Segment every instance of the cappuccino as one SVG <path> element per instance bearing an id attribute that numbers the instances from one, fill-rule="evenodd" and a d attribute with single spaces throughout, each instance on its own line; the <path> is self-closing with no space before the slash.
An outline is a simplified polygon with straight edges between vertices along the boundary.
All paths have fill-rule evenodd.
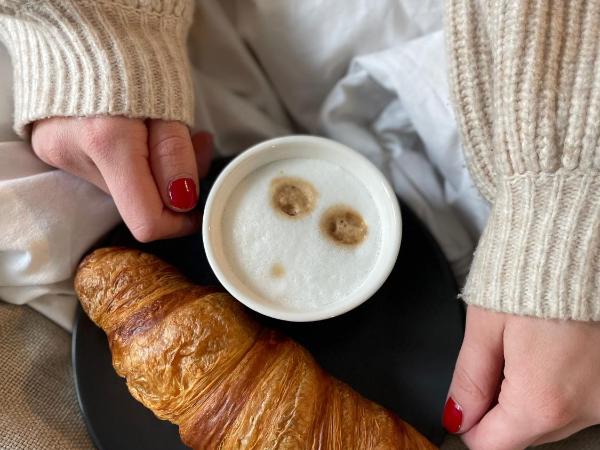
<path id="1" fill-rule="evenodd" d="M 368 190 L 359 179 L 345 169 L 329 161 L 309 158 L 290 158 L 269 163 L 251 172 L 235 186 L 228 199 L 221 218 L 221 226 L 224 254 L 232 271 L 251 290 L 269 302 L 304 311 L 319 308 L 342 300 L 361 286 L 375 265 L 381 250 L 382 234 L 378 211 Z"/>

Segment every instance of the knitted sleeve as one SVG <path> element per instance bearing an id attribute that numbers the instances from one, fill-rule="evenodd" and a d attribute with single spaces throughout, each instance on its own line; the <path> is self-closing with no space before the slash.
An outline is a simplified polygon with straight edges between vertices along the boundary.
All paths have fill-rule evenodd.
<path id="1" fill-rule="evenodd" d="M 499 311 L 548 318 L 600 321 L 600 1 L 508 0 L 448 0 L 446 25 L 451 84 L 457 116 L 471 173 L 483 194 L 493 203 L 492 213 L 478 247 L 463 296 L 467 303 Z"/>
<path id="2" fill-rule="evenodd" d="M 122 115 L 137 118 L 156 118 L 181 121 L 191 125 L 193 112 L 192 83 L 185 43 L 192 16 L 192 0 L 0 0 L 0 39 L 8 48 L 14 66 L 15 129 L 19 135 L 26 136 L 28 129 L 27 125 L 36 120 L 54 116 Z"/>

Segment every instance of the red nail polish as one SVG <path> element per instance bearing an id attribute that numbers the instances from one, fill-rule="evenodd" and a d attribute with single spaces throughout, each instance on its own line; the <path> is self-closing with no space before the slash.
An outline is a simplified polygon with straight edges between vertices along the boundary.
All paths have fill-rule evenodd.
<path id="1" fill-rule="evenodd" d="M 443 414 L 443 425 L 446 430 L 450 433 L 456 433 L 460 431 L 462 424 L 463 414 L 462 409 L 450 396 L 446 403 Z"/>
<path id="2" fill-rule="evenodd" d="M 195 181 L 190 178 L 179 178 L 169 182 L 168 190 L 169 198 L 172 206 L 181 210 L 187 210 L 191 209 L 196 205 L 198 198 Z"/>

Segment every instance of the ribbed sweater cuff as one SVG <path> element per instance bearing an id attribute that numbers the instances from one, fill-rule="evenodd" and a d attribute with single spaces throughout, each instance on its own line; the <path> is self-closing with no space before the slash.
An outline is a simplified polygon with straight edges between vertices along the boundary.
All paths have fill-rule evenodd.
<path id="1" fill-rule="evenodd" d="M 188 58 L 185 45 L 192 14 L 191 2 L 166 0 L 149 2 L 130 0 L 111 1 L 101 0 L 55 0 L 51 1 L 24 2 L 15 15 L 0 23 L 0 34 L 10 50 L 15 72 L 15 131 L 24 137 L 28 130 L 27 125 L 39 119 L 57 116 L 121 115 L 136 118 L 156 118 L 181 121 L 191 126 L 193 118 L 193 91 Z"/>
<path id="2" fill-rule="evenodd" d="M 472 268 L 462 296 L 467 303 L 502 312 L 547 318 L 600 321 L 600 173 L 596 171 L 560 171 L 553 174 L 528 174 L 509 177 L 500 181 L 491 216 L 476 252 Z"/>

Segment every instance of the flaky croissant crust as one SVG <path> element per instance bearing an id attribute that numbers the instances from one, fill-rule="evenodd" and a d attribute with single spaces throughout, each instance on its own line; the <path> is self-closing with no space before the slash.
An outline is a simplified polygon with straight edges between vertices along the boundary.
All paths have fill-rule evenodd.
<path id="1" fill-rule="evenodd" d="M 431 449 L 436 448 L 410 426 L 382 407 L 362 397 L 346 385 L 325 373 L 303 347 L 278 333 L 260 326 L 229 294 L 190 283 L 172 267 L 153 256 L 136 250 L 120 248 L 104 248 L 95 251 L 80 264 L 75 280 L 75 287 L 83 308 L 92 320 L 106 332 L 117 373 L 126 379 L 131 394 L 159 417 L 179 425 L 182 442 L 195 449 Z"/>

